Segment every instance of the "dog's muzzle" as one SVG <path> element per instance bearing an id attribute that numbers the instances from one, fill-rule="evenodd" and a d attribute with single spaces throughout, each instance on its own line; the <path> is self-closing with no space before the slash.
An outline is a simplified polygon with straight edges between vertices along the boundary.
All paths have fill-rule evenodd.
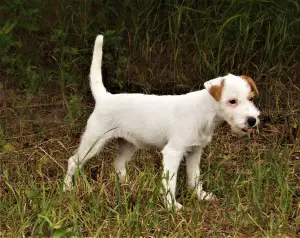
<path id="1" fill-rule="evenodd" d="M 258 125 L 259 121 L 259 120 L 254 117 L 249 117 L 246 119 L 246 123 L 244 124 L 246 124 L 245 128 L 241 128 L 242 131 L 248 133 L 246 132 L 251 133 L 253 131 L 253 127 L 257 125 Z"/>

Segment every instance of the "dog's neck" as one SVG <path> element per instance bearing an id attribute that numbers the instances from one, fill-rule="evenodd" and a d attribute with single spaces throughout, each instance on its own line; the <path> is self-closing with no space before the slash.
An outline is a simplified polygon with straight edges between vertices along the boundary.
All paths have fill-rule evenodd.
<path id="1" fill-rule="evenodd" d="M 202 109 L 198 111 L 198 119 L 200 120 L 204 118 L 207 122 L 207 129 L 211 131 L 213 133 L 216 127 L 224 121 L 224 120 L 221 114 L 220 106 L 219 102 L 214 99 L 206 89 L 199 91 L 199 99 L 197 102 L 197 107 Z"/>

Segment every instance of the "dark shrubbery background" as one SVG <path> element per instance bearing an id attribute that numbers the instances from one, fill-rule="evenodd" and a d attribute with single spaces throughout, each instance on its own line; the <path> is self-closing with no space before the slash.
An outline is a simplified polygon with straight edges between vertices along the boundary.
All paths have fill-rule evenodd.
<path id="1" fill-rule="evenodd" d="M 298 72 L 300 53 L 300 6 L 298 1 L 267 0 L 255 1 L 224 1 L 220 0 L 192 1 L 160 1 L 156 0 L 144 1 L 131 0 L 123 1 L 32 1 L 12 0 L 1 3 L 1 63 L 2 77 L 7 78 L 32 91 L 40 84 L 49 83 L 63 87 L 72 83 L 86 88 L 93 43 L 96 35 L 100 33 L 105 35 L 105 46 L 104 67 L 105 83 L 110 91 L 117 92 L 121 91 L 134 92 L 140 91 L 150 93 L 179 93 L 197 89 L 206 80 L 229 72 L 237 74 L 248 74 L 256 79 L 259 84 L 263 84 L 266 77 L 272 77 L 272 80 L 283 80 L 289 77 L 293 79 Z"/>

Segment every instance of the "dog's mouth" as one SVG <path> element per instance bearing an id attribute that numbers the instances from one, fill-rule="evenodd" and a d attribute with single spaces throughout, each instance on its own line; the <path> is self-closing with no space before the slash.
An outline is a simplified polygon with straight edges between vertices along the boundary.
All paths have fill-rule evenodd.
<path id="1" fill-rule="evenodd" d="M 243 128 L 240 130 L 246 133 L 252 133 L 253 132 L 253 128 Z"/>
<path id="2" fill-rule="evenodd" d="M 254 129 L 255 128 L 249 127 L 242 127 L 244 128 L 238 127 L 232 127 L 233 132 L 234 132 L 242 136 L 245 135 L 249 135 L 253 133 Z"/>

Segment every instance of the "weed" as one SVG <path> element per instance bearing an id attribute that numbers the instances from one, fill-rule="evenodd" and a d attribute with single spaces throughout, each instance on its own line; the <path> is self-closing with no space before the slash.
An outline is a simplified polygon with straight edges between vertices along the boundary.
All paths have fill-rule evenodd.
<path id="1" fill-rule="evenodd" d="M 66 121 L 67 121 L 69 126 L 72 133 L 78 133 L 78 129 L 80 132 L 80 130 L 78 127 L 78 118 L 79 120 L 83 113 L 83 110 L 82 97 L 78 96 L 77 94 L 73 94 L 72 96 L 71 94 L 70 100 L 67 106 L 68 112 L 67 116 L 66 117 Z"/>

